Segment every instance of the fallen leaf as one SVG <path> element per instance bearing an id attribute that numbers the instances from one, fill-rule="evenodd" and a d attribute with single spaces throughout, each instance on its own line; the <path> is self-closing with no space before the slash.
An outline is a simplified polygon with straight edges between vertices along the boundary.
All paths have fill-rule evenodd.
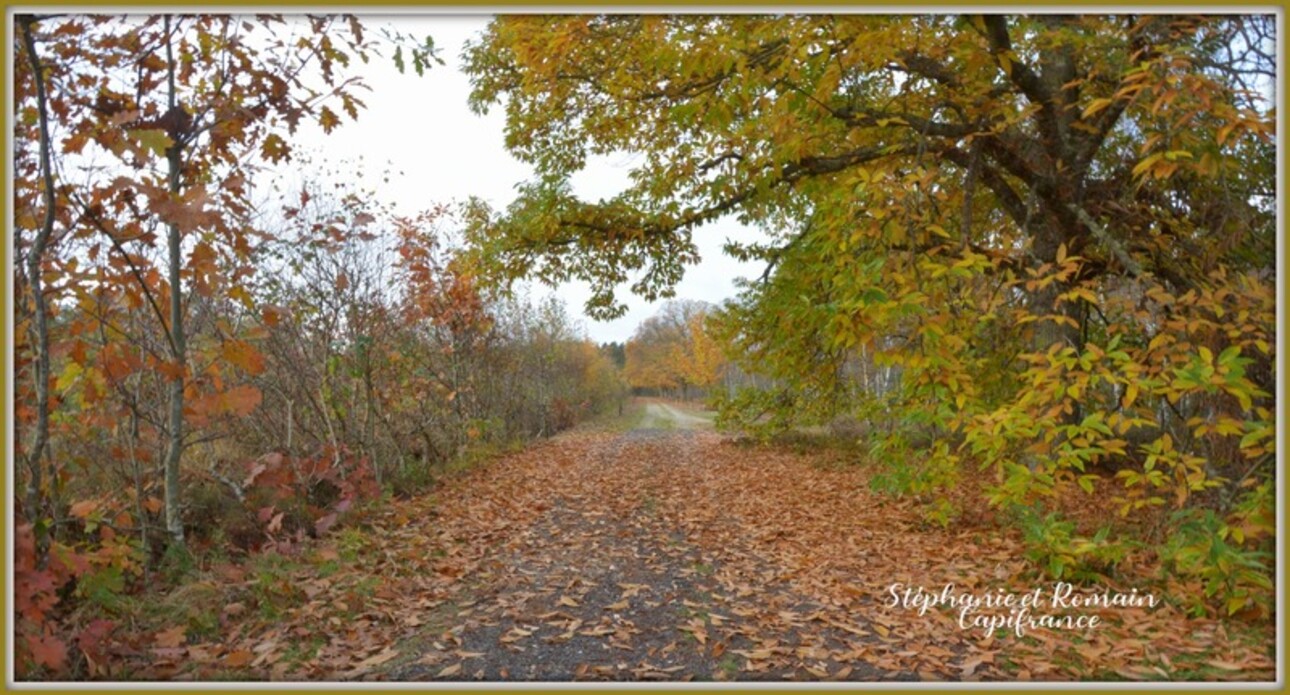
<path id="1" fill-rule="evenodd" d="M 246 650 L 239 650 L 228 653 L 224 658 L 224 664 L 229 667 L 235 668 L 244 666 L 252 661 L 254 657 L 253 652 Z"/>
<path id="2" fill-rule="evenodd" d="M 175 648 L 183 645 L 186 641 L 186 628 L 183 626 L 178 626 L 156 633 L 154 639 L 154 643 L 157 647 L 164 648 Z"/>

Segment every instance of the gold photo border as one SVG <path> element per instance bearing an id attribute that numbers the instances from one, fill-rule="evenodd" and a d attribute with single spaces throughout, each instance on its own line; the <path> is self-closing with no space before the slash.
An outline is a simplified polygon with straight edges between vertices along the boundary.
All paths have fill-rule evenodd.
<path id="1" fill-rule="evenodd" d="M 98 0 L 64 3 L 52 0 L 4 4 L 4 33 L 8 47 L 0 57 L 5 99 L 0 121 L 4 134 L 4 232 L 0 237 L 5 273 L 0 282 L 0 297 L 4 302 L 4 321 L 0 323 L 0 342 L 4 347 L 4 368 L 0 373 L 3 396 L 5 476 L 0 481 L 4 513 L 0 516 L 5 552 L 0 609 L 3 613 L 4 680 L 0 692 L 51 693 L 117 692 L 238 694 L 321 691 L 325 692 L 404 693 L 413 691 L 586 693 L 612 693 L 641 690 L 690 693 L 722 691 L 769 693 L 854 692 L 942 693 L 956 691 L 1052 692 L 1089 690 L 1108 693 L 1169 692 L 1286 692 L 1284 635 L 1287 622 L 1283 590 L 1287 565 L 1284 552 L 1286 482 L 1285 478 L 1286 316 L 1288 294 L 1284 274 L 1286 265 L 1285 128 L 1285 34 L 1288 0 L 1234 4 L 1145 0 L 1122 4 L 1053 0 L 1039 4 L 1017 0 L 996 0 L 988 4 L 953 1 L 903 5 L 869 0 L 812 0 L 808 2 L 653 0 L 647 4 L 566 0 L 556 3 L 504 0 L 489 2 L 426 0 L 386 0 L 366 6 L 353 0 L 301 0 L 257 1 L 203 5 L 141 0 L 125 3 Z M 1161 682 L 1121 683 L 1090 681 L 1039 683 L 996 682 L 903 684 L 894 682 L 814 683 L 733 682 L 704 684 L 667 682 L 577 683 L 491 681 L 402 683 L 321 681 L 308 683 L 262 681 L 222 683 L 202 682 L 14 682 L 12 593 L 13 589 L 12 482 L 15 469 L 14 451 L 13 272 L 13 156 L 11 63 L 14 53 L 14 14 L 48 9 L 59 13 L 102 12 L 138 13 L 156 11 L 226 13 L 270 9 L 299 14 L 315 8 L 352 13 L 359 16 L 476 15 L 596 12 L 646 13 L 676 11 L 695 13 L 748 12 L 771 10 L 796 12 L 935 13 L 972 9 L 1009 11 L 1075 9 L 1082 12 L 1145 11 L 1207 11 L 1226 14 L 1273 13 L 1277 16 L 1276 140 L 1277 201 L 1276 320 L 1277 563 L 1276 634 L 1277 663 L 1276 682 Z"/>

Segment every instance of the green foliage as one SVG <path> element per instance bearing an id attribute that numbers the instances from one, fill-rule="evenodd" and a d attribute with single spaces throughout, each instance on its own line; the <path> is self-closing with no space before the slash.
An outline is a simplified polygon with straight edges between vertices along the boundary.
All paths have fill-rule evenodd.
<path id="1" fill-rule="evenodd" d="M 1176 575 L 1200 580 L 1204 597 L 1217 600 L 1227 616 L 1247 609 L 1267 616 L 1273 609 L 1275 586 L 1272 576 L 1275 494 L 1270 483 L 1264 483 L 1246 495 L 1227 523 L 1211 510 L 1184 509 L 1174 513 L 1172 520 L 1173 532 L 1161 552 L 1167 568 Z M 1195 613 L 1207 612 L 1204 604 L 1197 596 L 1190 608 Z"/>
<path id="2" fill-rule="evenodd" d="M 108 565 L 82 575 L 77 581 L 76 592 L 79 597 L 110 612 L 114 612 L 120 606 L 121 596 L 126 590 L 126 573 L 120 566 Z"/>
<path id="3" fill-rule="evenodd" d="M 284 611 L 299 605 L 305 600 L 306 596 L 294 577 L 300 565 L 294 560 L 274 552 L 255 555 L 250 567 L 252 596 L 262 616 L 269 621 L 278 619 Z"/>
<path id="4" fill-rule="evenodd" d="M 1056 512 L 1042 513 L 1041 509 L 1026 507 L 1019 510 L 1019 524 L 1026 547 L 1026 555 L 1042 572 L 1055 579 L 1069 578 L 1079 581 L 1102 581 L 1125 557 L 1130 549 L 1130 543 L 1110 539 L 1111 527 L 1103 526 L 1091 537 L 1077 536 L 1074 522 L 1062 519 Z"/>
<path id="5" fill-rule="evenodd" d="M 794 392 L 786 389 L 777 391 L 758 389 L 742 389 L 734 393 L 716 392 L 710 398 L 710 404 L 717 413 L 714 423 L 718 429 L 742 430 L 764 442 L 784 433 L 794 425 L 802 422 L 802 415 L 792 405 L 798 400 Z"/>
<path id="6" fill-rule="evenodd" d="M 187 546 L 179 544 L 172 544 L 167 546 L 157 570 L 168 584 L 179 584 L 195 575 L 198 569 L 196 556 Z"/>
<path id="7" fill-rule="evenodd" d="M 869 452 L 869 459 L 877 463 L 878 469 L 869 482 L 873 489 L 898 496 L 910 494 L 922 498 L 929 503 L 925 510 L 926 519 L 946 528 L 959 513 L 957 506 L 941 493 L 954 488 L 959 481 L 960 471 L 957 458 L 945 442 L 937 442 L 927 450 L 911 446 L 906 431 L 898 431 L 890 435 L 875 438 Z"/>

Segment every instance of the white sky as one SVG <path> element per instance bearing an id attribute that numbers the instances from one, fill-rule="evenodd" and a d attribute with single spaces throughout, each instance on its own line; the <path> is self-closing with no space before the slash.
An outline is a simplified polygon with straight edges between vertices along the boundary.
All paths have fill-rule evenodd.
<path id="1" fill-rule="evenodd" d="M 486 116 L 475 116 L 467 106 L 470 84 L 460 69 L 464 41 L 477 36 L 487 24 L 489 16 L 424 16 L 362 18 L 369 31 L 387 23 L 419 39 L 430 34 L 446 66 L 435 65 L 419 78 L 408 64 L 407 74 L 399 74 L 388 55 L 358 68 L 372 91 L 360 96 L 368 104 L 356 123 L 347 121 L 328 136 L 315 127 L 301 128 L 293 143 L 322 153 L 333 164 L 362 157 L 372 182 L 361 182 L 379 191 L 382 199 L 395 205 L 400 214 L 412 214 L 440 203 L 461 201 L 473 195 L 485 200 L 496 210 L 504 209 L 514 198 L 516 185 L 530 178 L 531 168 L 509 156 L 504 147 L 504 114 L 496 107 Z M 759 276 L 763 266 L 736 262 L 721 251 L 727 238 L 761 238 L 761 233 L 728 218 L 702 227 L 694 234 L 703 262 L 690 268 L 677 287 L 677 297 L 719 302 L 736 294 L 733 278 Z M 630 293 L 626 286 L 619 288 L 618 297 L 628 305 L 628 313 L 615 321 L 599 322 L 583 316 L 582 307 L 591 293 L 584 283 L 567 283 L 553 291 L 564 299 L 572 315 L 581 317 L 590 338 L 598 342 L 625 341 L 640 323 L 659 308 Z M 613 195 L 627 185 L 631 155 L 590 160 L 586 169 L 572 181 L 576 195 L 592 201 Z M 387 161 L 395 174 L 386 185 L 380 180 Z M 544 286 L 533 284 L 535 299 L 552 291 Z"/>

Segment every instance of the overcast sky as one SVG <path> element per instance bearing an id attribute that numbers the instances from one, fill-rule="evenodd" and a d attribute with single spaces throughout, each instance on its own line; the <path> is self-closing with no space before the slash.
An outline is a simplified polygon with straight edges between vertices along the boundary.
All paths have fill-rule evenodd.
<path id="1" fill-rule="evenodd" d="M 374 60 L 360 70 L 372 91 L 364 96 L 367 106 L 356 123 L 348 122 L 325 137 L 317 128 L 302 128 L 296 143 L 322 152 L 331 163 L 362 158 L 373 187 L 402 214 L 411 214 L 439 203 L 461 201 L 473 195 L 484 199 L 495 209 L 505 208 L 514 198 L 517 184 L 531 177 L 531 168 L 511 157 L 504 148 L 504 115 L 495 107 L 487 116 L 476 116 L 466 105 L 471 85 L 461 70 L 461 52 L 465 41 L 478 36 L 489 20 L 489 16 L 423 16 L 367 17 L 364 22 L 371 28 L 387 23 L 415 37 L 432 36 L 446 65 L 435 65 L 420 78 L 408 67 L 408 74 L 399 74 L 388 57 Z M 736 294 L 734 278 L 760 275 L 761 265 L 740 263 L 723 254 L 722 247 L 728 237 L 746 239 L 759 233 L 727 218 L 700 228 L 694 238 L 704 260 L 689 269 L 677 289 L 677 297 L 719 302 Z M 630 308 L 622 318 L 604 323 L 583 316 L 582 308 L 590 293 L 584 283 L 569 283 L 554 290 L 583 322 L 590 338 L 598 342 L 625 341 L 639 323 L 659 308 L 631 294 L 625 285 L 618 294 Z M 611 196 L 626 186 L 631 155 L 590 160 L 587 169 L 572 181 L 577 195 L 590 200 Z M 397 175 L 386 184 L 380 180 L 386 161 Z M 537 296 L 551 291 L 541 285 L 533 285 Z"/>

